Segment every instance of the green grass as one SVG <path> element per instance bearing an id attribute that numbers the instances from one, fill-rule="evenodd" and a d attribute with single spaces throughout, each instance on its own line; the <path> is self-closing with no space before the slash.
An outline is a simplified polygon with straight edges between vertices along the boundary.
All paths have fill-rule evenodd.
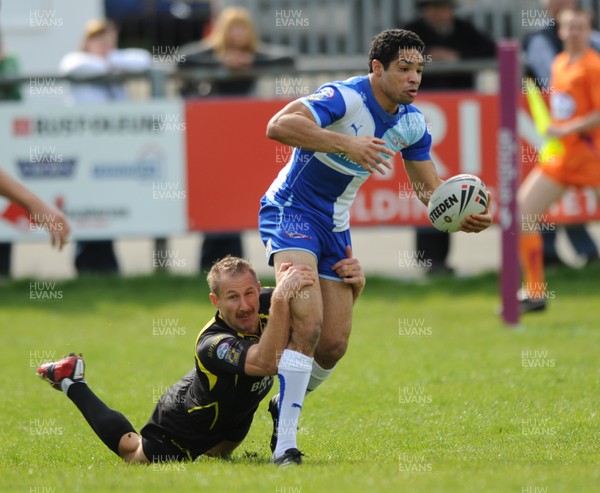
<path id="1" fill-rule="evenodd" d="M 306 454 L 304 467 L 280 471 L 269 464 L 268 442 L 271 426 L 265 403 L 260 407 L 249 435 L 230 462 L 202 458 L 194 463 L 153 466 L 126 466 L 99 441 L 70 400 L 33 376 L 38 359 L 71 351 L 83 352 L 87 362 L 86 377 L 92 389 L 110 406 L 121 410 L 138 430 L 147 420 L 160 393 L 193 366 L 193 343 L 197 332 L 213 312 L 203 279 L 163 276 L 126 279 L 85 278 L 56 284 L 54 292 L 62 292 L 62 300 L 31 300 L 29 281 L 11 282 L 0 287 L 0 334 L 3 390 L 0 405 L 2 445 L 0 452 L 0 492 L 207 491 L 293 493 L 324 492 L 437 491 L 460 492 L 587 492 L 600 490 L 599 382 L 600 316 L 598 312 L 600 265 L 584 269 L 549 271 L 548 284 L 556 296 L 546 313 L 527 316 L 519 330 L 506 329 L 494 313 L 498 305 L 497 277 L 491 274 L 467 280 L 447 278 L 425 283 L 371 279 L 355 310 L 355 322 L 349 350 L 328 382 L 306 400 L 301 422 L 299 445 Z M 178 328 L 167 336 L 152 329 L 155 319 L 170 319 Z M 399 324 L 417 319 L 423 335 L 400 335 Z M 416 324 L 403 331 L 415 333 Z"/>

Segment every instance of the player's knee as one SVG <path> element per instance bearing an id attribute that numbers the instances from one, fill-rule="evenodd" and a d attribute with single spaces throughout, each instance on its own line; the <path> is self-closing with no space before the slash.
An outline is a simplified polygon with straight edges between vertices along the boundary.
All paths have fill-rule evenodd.
<path id="1" fill-rule="evenodd" d="M 345 355 L 348 345 L 348 340 L 333 340 L 331 341 L 320 341 L 316 355 L 317 363 L 324 368 L 331 368 Z"/>
<path id="2" fill-rule="evenodd" d="M 135 433 L 127 433 L 120 438 L 119 447 L 119 455 L 126 463 L 141 462 L 148 462 L 148 461 L 142 451 L 141 440 L 140 436 Z"/>
<path id="3" fill-rule="evenodd" d="M 321 318 L 312 316 L 314 317 L 300 318 L 292 318 L 292 329 L 290 339 L 293 346 L 307 351 L 312 352 L 318 343 L 321 332 L 322 322 Z"/>

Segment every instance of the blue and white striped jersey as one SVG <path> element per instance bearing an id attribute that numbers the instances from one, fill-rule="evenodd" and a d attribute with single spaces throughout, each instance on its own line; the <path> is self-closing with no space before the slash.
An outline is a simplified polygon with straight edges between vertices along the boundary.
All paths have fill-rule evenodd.
<path id="1" fill-rule="evenodd" d="M 316 121 L 322 128 L 353 136 L 373 136 L 384 140 L 387 147 L 395 152 L 400 151 L 404 159 L 422 161 L 430 159 L 431 137 L 423 114 L 414 105 L 400 105 L 396 115 L 388 114 L 377 101 L 373 93 L 367 76 L 354 77 L 344 81 L 325 84 L 315 93 L 300 99 L 311 111 Z M 265 194 L 266 201 L 282 207 L 290 207 L 307 212 L 323 221 L 328 229 L 335 232 L 343 231 L 349 228 L 350 209 L 359 188 L 371 174 L 342 154 L 316 152 L 296 148 L 285 166 Z"/>

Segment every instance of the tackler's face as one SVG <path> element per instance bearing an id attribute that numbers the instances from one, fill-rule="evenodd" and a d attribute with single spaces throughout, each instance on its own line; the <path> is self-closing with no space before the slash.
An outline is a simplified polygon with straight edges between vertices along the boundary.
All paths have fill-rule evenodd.
<path id="1" fill-rule="evenodd" d="M 219 310 L 221 318 L 232 328 L 241 333 L 254 334 L 258 334 L 259 316 L 259 304 L 260 284 L 251 272 L 229 275 L 225 275 L 221 278 L 219 292 L 217 293 L 211 293 L 210 298 L 213 303 Z"/>

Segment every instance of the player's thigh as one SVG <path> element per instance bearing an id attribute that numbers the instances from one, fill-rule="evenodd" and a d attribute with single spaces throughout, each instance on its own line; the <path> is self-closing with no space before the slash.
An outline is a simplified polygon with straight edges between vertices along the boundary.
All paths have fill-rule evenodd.
<path id="1" fill-rule="evenodd" d="M 566 186 L 556 181 L 548 176 L 538 168 L 534 168 L 525 179 L 519 189 L 518 196 L 519 209 L 523 222 L 533 222 L 536 217 L 546 212 L 553 203 L 560 198 L 566 188 Z"/>
<path id="2" fill-rule="evenodd" d="M 310 320 L 320 325 L 322 321 L 322 306 L 320 285 L 319 280 L 312 285 L 303 289 L 302 296 L 292 297 L 290 303 L 293 325 L 294 328 L 299 328 L 293 323 L 299 320 Z M 302 250 L 285 250 L 274 253 L 274 266 L 276 271 L 277 281 L 279 283 L 279 269 L 282 263 L 303 264 L 307 265 L 317 273 L 317 260 L 313 253 Z"/>
<path id="3" fill-rule="evenodd" d="M 290 249 L 276 252 L 273 256 L 274 264 L 276 275 L 278 275 L 279 269 L 282 263 L 303 264 L 307 265 L 317 272 L 317 259 L 314 253 L 304 250 L 296 250 Z"/>
<path id="4" fill-rule="evenodd" d="M 343 282 L 320 278 L 323 307 L 323 325 L 316 353 L 319 364 L 326 363 L 333 364 L 342 357 L 346 350 L 352 326 L 352 317 L 353 299 L 351 286 Z"/>

